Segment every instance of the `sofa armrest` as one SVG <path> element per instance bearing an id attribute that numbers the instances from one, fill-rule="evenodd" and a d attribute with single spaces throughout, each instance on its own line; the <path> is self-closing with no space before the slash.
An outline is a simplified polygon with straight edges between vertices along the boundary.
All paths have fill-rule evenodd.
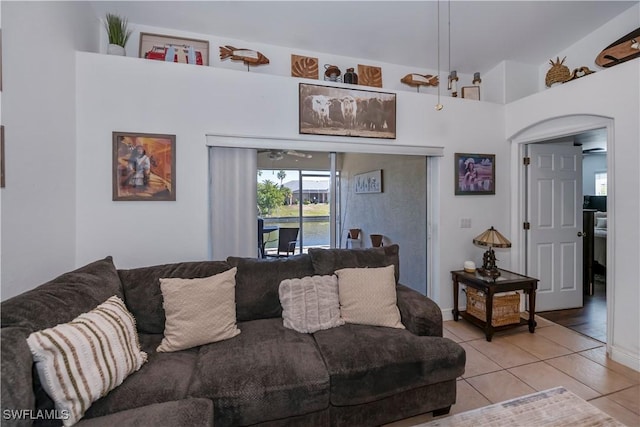
<path id="1" fill-rule="evenodd" d="M 432 336 L 443 337 L 443 327 L 442 314 L 440 308 L 434 301 L 414 290 L 402 284 L 398 284 L 396 288 L 397 294 L 397 304 L 400 311 L 402 323 L 410 332 L 420 336 Z"/>

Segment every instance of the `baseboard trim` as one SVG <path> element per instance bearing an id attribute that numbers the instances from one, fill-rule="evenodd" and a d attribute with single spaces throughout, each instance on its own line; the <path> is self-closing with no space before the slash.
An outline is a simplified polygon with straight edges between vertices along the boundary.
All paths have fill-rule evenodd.
<path id="1" fill-rule="evenodd" d="M 640 372 L 640 355 L 635 355 L 631 354 L 626 351 L 619 348 L 615 346 L 611 346 L 610 357 L 613 361 L 624 365 L 636 371 Z"/>

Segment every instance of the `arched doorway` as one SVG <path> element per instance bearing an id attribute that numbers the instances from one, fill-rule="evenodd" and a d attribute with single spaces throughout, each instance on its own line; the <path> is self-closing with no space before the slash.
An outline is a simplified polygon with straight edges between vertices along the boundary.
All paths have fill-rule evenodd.
<path id="1" fill-rule="evenodd" d="M 597 129 L 604 129 L 607 136 L 607 146 L 610 153 L 607 157 L 607 185 L 609 190 L 607 204 L 607 210 L 612 218 L 615 205 L 613 188 L 614 186 L 612 169 L 614 142 L 613 134 L 614 122 L 610 117 L 583 114 L 558 117 L 541 121 L 531 125 L 517 132 L 509 138 L 511 142 L 511 158 L 512 162 L 511 177 L 516 186 L 511 204 L 513 247 L 517 249 L 511 252 L 512 265 L 517 265 L 521 272 L 531 269 L 527 264 L 527 231 L 523 225 L 525 221 L 528 202 L 527 181 L 527 173 L 524 159 L 527 145 L 540 143 L 565 137 L 569 137 Z M 615 283 L 614 278 L 615 270 L 611 268 L 606 271 L 606 281 L 610 287 L 608 291 L 607 306 L 607 348 L 609 352 L 613 328 L 612 321 L 614 309 L 613 287 Z M 608 262 L 613 265 L 614 254 L 612 240 L 608 239 L 606 246 Z M 615 225 L 611 220 L 608 225 L 611 236 Z"/>

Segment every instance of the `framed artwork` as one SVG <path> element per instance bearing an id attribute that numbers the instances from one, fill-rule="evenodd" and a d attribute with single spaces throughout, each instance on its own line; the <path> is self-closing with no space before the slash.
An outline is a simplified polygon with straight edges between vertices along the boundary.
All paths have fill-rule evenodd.
<path id="1" fill-rule="evenodd" d="M 113 132 L 113 163 L 112 167 L 113 179 L 113 201 L 176 201 L 175 159 L 176 139 L 175 135 L 150 134 L 145 133 Z"/>
<path id="2" fill-rule="evenodd" d="M 209 42 L 205 40 L 192 39 L 179 37 L 148 33 L 140 33 L 139 56 L 141 58 L 164 61 L 185 63 L 209 66 Z"/>
<path id="3" fill-rule="evenodd" d="M 478 100 L 480 100 L 480 87 L 478 86 L 464 86 L 466 87 L 462 87 L 462 98 Z"/>
<path id="4" fill-rule="evenodd" d="M 491 154 L 479 154 L 455 153 L 455 165 L 454 169 L 455 175 L 455 195 L 491 195 L 495 194 L 495 155 Z"/>
<path id="5" fill-rule="evenodd" d="M 354 175 L 355 191 L 356 194 L 374 193 L 382 193 L 383 191 L 382 170 L 377 170 L 373 171 Z"/>
<path id="6" fill-rule="evenodd" d="M 299 133 L 304 134 L 362 137 L 396 139 L 396 94 L 347 88 L 340 88 L 327 86 L 299 83 Z"/>

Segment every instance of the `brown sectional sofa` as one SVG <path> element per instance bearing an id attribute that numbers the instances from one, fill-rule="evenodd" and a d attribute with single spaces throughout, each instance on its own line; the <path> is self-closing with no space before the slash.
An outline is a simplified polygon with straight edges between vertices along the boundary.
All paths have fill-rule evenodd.
<path id="1" fill-rule="evenodd" d="M 397 302 L 406 330 L 350 324 L 310 334 L 302 334 L 283 327 L 278 291 L 280 280 L 329 273 L 343 267 L 378 267 L 394 264 L 398 272 L 398 246 L 361 250 L 310 250 L 309 254 L 271 260 L 229 257 L 226 261 L 189 262 L 117 271 L 110 256 L 65 274 L 37 288 L 1 303 L 2 384 L 1 411 L 27 409 L 53 409 L 53 403 L 41 388 L 26 341 L 27 336 L 32 332 L 66 322 L 91 309 L 113 295 L 120 296 L 136 319 L 141 347 L 148 355 L 148 362 L 116 388 L 92 405 L 77 425 L 104 426 L 116 425 L 197 426 L 297 425 L 302 426 L 372 426 L 431 411 L 446 412 L 456 399 L 456 379 L 464 372 L 465 352 L 459 345 L 443 337 L 441 311 L 433 301 L 401 284 L 397 285 Z M 165 320 L 159 278 L 173 277 L 190 278 L 210 276 L 237 266 L 236 283 L 237 319 L 241 334 L 231 339 L 172 353 L 155 352 L 162 338 Z M 51 424 L 51 420 L 11 419 L 4 415 L 3 425 Z"/>

